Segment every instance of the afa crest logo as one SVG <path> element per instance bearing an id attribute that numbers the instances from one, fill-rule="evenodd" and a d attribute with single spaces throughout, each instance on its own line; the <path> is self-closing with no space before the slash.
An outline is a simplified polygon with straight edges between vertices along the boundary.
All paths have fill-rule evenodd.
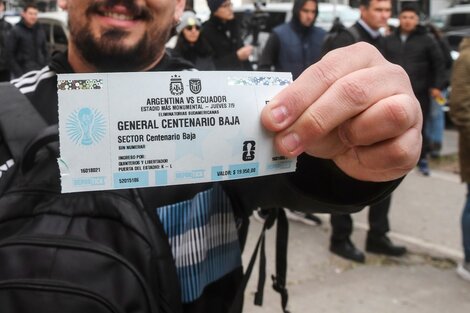
<path id="1" fill-rule="evenodd" d="M 99 143 L 103 138 L 106 132 L 106 121 L 102 113 L 95 109 L 91 109 L 87 107 L 84 107 L 73 112 L 68 118 L 66 124 L 66 132 L 71 141 L 78 145 L 88 146 Z"/>
<path id="2" fill-rule="evenodd" d="M 182 95 L 184 91 L 183 83 L 181 77 L 177 75 L 173 75 L 175 76 L 171 76 L 170 83 L 170 87 L 169 87 L 171 95 L 177 96 Z"/>

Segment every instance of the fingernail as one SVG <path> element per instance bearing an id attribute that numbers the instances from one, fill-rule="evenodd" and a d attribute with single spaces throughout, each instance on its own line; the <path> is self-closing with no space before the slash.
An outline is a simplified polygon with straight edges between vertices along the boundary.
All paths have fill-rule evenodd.
<path id="1" fill-rule="evenodd" d="M 286 150 L 287 150 L 290 152 L 291 152 L 297 149 L 300 144 L 300 139 L 296 133 L 289 133 L 282 139 L 282 143 Z"/>
<path id="2" fill-rule="evenodd" d="M 283 106 L 277 106 L 271 110 L 271 114 L 274 121 L 275 122 L 279 124 L 283 122 L 284 122 L 287 117 L 287 109 Z"/>

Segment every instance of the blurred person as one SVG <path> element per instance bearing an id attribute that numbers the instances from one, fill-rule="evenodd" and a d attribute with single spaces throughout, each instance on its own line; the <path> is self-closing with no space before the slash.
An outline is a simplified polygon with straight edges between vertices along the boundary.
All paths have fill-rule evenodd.
<path id="1" fill-rule="evenodd" d="M 42 27 L 37 23 L 38 17 L 38 7 L 34 4 L 30 3 L 25 6 L 21 15 L 21 20 L 12 29 L 8 38 L 7 46 L 10 64 L 10 70 L 13 78 L 19 77 L 25 73 L 34 70 L 38 70 L 44 67 L 47 63 L 49 58 L 46 46 L 46 35 Z"/>
<path id="2" fill-rule="evenodd" d="M 267 41 L 259 61 L 259 70 L 270 70 L 291 72 L 295 80 L 306 68 L 320 59 L 322 44 L 325 37 L 326 31 L 321 28 L 314 25 L 318 14 L 318 0 L 295 0 L 292 11 L 292 19 L 289 21 L 274 28 Z"/>
<path id="3" fill-rule="evenodd" d="M 391 13 L 392 5 L 391 0 L 360 0 L 360 19 L 352 26 L 349 29 L 339 32 L 332 42 L 327 44 L 332 48 L 336 48 L 350 45 L 358 41 L 364 41 L 374 45 L 383 55 L 384 51 L 384 39 L 381 33 L 381 29 L 386 26 Z M 370 204 L 368 217 L 369 227 L 366 242 L 366 251 L 381 254 L 393 256 L 403 256 L 407 251 L 406 247 L 394 244 L 387 235 L 390 229 L 388 215 L 391 203 L 391 195 L 371 205 Z M 365 256 L 363 252 L 356 247 L 350 238 L 353 230 L 353 221 L 351 215 L 347 214 L 331 214 L 330 221 L 332 228 L 332 233 L 330 239 L 330 251 L 337 255 L 350 260 L 361 263 L 365 262 Z M 323 49 L 323 53 L 328 52 Z"/>
<path id="4" fill-rule="evenodd" d="M 428 24 L 427 27 L 436 40 L 442 52 L 445 64 L 445 70 L 441 75 L 443 76 L 443 80 L 440 98 L 431 97 L 430 111 L 428 120 L 425 131 L 429 140 L 429 149 L 431 158 L 439 158 L 443 140 L 443 135 L 445 127 L 445 117 L 443 107 L 447 101 L 448 92 L 447 90 L 450 84 L 450 77 L 453 61 L 451 54 L 451 49 L 448 43 L 442 36 L 442 34 L 438 28 L 432 24 Z"/>
<path id="5" fill-rule="evenodd" d="M 9 81 L 10 79 L 9 62 L 7 57 L 6 44 L 9 33 L 13 27 L 6 21 L 4 16 L 6 7 L 5 6 L 5 1 L 0 1 L 0 82 Z"/>
<path id="6" fill-rule="evenodd" d="M 212 49 L 201 35 L 201 22 L 192 11 L 185 11 L 181 18 L 181 22 L 177 25 L 176 30 L 178 34 L 177 41 L 175 47 L 171 52 L 180 57 L 191 62 L 197 70 L 215 70 L 215 66 L 213 62 L 213 56 Z"/>
<path id="7" fill-rule="evenodd" d="M 202 36 L 206 39 L 213 51 L 213 57 L 215 66 L 217 70 L 252 70 L 249 58 L 253 51 L 253 46 L 244 44 L 240 34 L 239 24 L 235 17 L 233 10 L 233 3 L 229 0 L 206 0 L 211 13 L 209 20 L 204 23 L 202 29 Z"/>
<path id="8" fill-rule="evenodd" d="M 462 181 L 467 184 L 467 193 L 466 200 L 461 217 L 461 227 L 464 256 L 463 263 L 458 265 L 457 272 L 462 278 L 470 282 L 470 34 L 469 32 L 459 45 L 460 55 L 454 63 L 451 79 L 451 83 L 452 91 L 450 95 L 450 115 L 459 133 L 459 153 L 460 173 Z"/>
<path id="9" fill-rule="evenodd" d="M 332 52 L 310 67 L 295 81 L 273 97 L 260 114 L 260 123 L 274 135 L 273 144 L 281 156 L 292 157 L 298 156 L 297 169 L 293 173 L 221 182 L 152 188 L 154 202 L 147 207 L 161 223 L 175 260 L 174 268 L 179 275 L 171 275 L 170 279 L 179 280 L 181 295 L 180 312 L 195 313 L 228 312 L 242 279 L 243 271 L 241 253 L 247 232 L 247 210 L 260 206 L 280 205 L 310 211 L 315 203 L 325 204 L 326 212 L 353 212 L 363 208 L 366 203 L 386 197 L 414 166 L 419 156 L 421 119 L 419 104 L 414 96 L 405 72 L 387 62 L 375 48 L 364 42 Z M 29 100 L 49 125 L 58 123 L 57 73 L 78 73 L 144 71 L 177 71 L 191 68 L 165 53 L 165 45 L 171 31 L 183 12 L 184 0 L 169 1 L 165 0 L 68 0 L 70 34 L 68 51 L 54 55 L 49 65 L 34 75 L 26 75 L 12 82 Z M 42 172 L 45 182 L 55 184 L 59 182 L 58 171 Z M 107 192 L 67 194 L 71 201 L 80 200 L 87 195 L 103 195 Z M 10 159 L 11 155 L 2 142 L 0 156 L 2 163 Z M 0 180 L 7 178 L 14 167 L 6 169 Z M 213 230 L 221 236 L 214 237 L 202 230 Z M 334 75 L 324 75 L 332 66 L 336 67 Z M 357 80 L 363 85 L 363 92 L 358 92 Z M 345 56 L 355 55 L 354 61 Z M 242 312 L 241 306 L 233 312 Z M 389 117 L 399 113 L 398 118 Z"/>
<path id="10" fill-rule="evenodd" d="M 391 36 L 386 37 L 385 44 L 386 58 L 391 62 L 402 66 L 409 75 L 415 94 L 420 102 L 423 115 L 423 143 L 421 156 L 418 163 L 418 167 L 421 173 L 426 176 L 430 176 L 430 171 L 427 158 L 430 150 L 430 144 L 428 135 L 426 132 L 427 123 L 429 120 L 431 98 L 439 99 L 442 98 L 441 90 L 443 87 L 445 79 L 445 62 L 441 49 L 435 39 L 429 33 L 424 26 L 419 24 L 420 21 L 418 9 L 413 5 L 403 6 L 399 16 L 400 25 Z"/>
<path id="11" fill-rule="evenodd" d="M 315 21 L 318 14 L 318 0 L 295 0 L 292 11 L 292 20 L 274 28 L 266 43 L 259 61 L 258 70 L 265 71 L 273 70 L 278 71 L 291 72 L 295 80 L 306 68 L 320 59 L 321 48 L 326 32 L 321 28 L 314 26 Z M 285 208 L 286 215 L 289 219 L 313 226 L 322 224 L 322 220 L 318 217 L 310 213 L 300 212 Z M 264 221 L 269 213 L 269 209 L 261 208 L 254 211 L 255 218 L 259 221 Z"/>
<path id="12" fill-rule="evenodd" d="M 340 23 L 334 27 L 340 30 L 342 29 L 334 39 L 330 47 L 328 44 L 327 50 L 331 50 L 353 44 L 358 41 L 363 41 L 373 45 L 383 54 L 384 43 L 382 34 L 383 28 L 387 26 L 387 22 L 391 15 L 391 0 L 360 0 L 360 19 L 348 29 L 342 28 Z M 324 45 L 322 48 L 322 55 L 327 52 Z"/>

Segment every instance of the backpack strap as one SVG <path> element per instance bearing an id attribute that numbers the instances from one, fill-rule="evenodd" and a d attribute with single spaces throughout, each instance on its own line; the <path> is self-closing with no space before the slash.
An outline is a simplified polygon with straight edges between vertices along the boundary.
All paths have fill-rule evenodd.
<path id="1" fill-rule="evenodd" d="M 361 36 L 358 29 L 353 25 L 347 28 L 341 21 L 337 18 L 334 23 L 330 30 L 326 35 L 323 42 L 321 50 L 321 56 L 323 56 L 327 53 L 342 46 L 347 45 L 361 41 Z M 343 34 L 344 34 L 351 39 L 351 43 L 347 38 L 347 42 L 343 42 L 344 38 Z M 342 38 L 339 41 L 338 38 Z"/>
<path id="2" fill-rule="evenodd" d="M 16 163 L 22 159 L 26 148 L 33 139 L 37 137 L 38 132 L 46 128 L 47 124 L 30 102 L 15 86 L 9 83 L 0 83 L 0 133 L 4 141 L 8 147 Z"/>
<path id="3" fill-rule="evenodd" d="M 288 295 L 286 287 L 287 255 L 288 229 L 288 222 L 283 208 L 272 208 L 267 216 L 253 253 L 251 257 L 240 285 L 237 291 L 234 301 L 231 306 L 229 313 L 238 313 L 243 305 L 243 296 L 252 272 L 259 252 L 260 256 L 258 284 L 255 295 L 254 304 L 261 307 L 263 303 L 264 287 L 266 279 L 266 266 L 265 243 L 265 237 L 266 231 L 272 227 L 277 220 L 276 249 L 276 275 L 272 275 L 273 285 L 273 289 L 281 295 L 281 305 L 283 313 L 290 313 L 287 309 Z"/>
<path id="4" fill-rule="evenodd" d="M 353 38 L 355 43 L 361 41 L 361 36 L 359 32 L 359 31 L 355 25 L 353 25 L 347 29 L 348 32 L 352 37 Z"/>
<path id="5" fill-rule="evenodd" d="M 36 156 L 39 150 L 45 147 L 49 148 L 49 150 L 57 159 L 59 156 L 59 149 L 58 145 L 59 141 L 59 133 L 57 124 L 53 124 L 41 130 L 37 136 L 32 139 L 27 145 L 24 150 L 21 167 L 22 172 L 25 173 L 29 171 L 33 166 L 35 164 Z M 48 145 L 54 143 L 57 145 Z"/>
<path id="6" fill-rule="evenodd" d="M 289 230 L 287 218 L 285 212 L 283 208 L 279 208 L 277 218 L 276 245 L 276 275 L 271 276 L 273 282 L 272 287 L 275 291 L 279 293 L 281 298 L 281 306 L 284 313 L 290 313 L 287 309 L 288 297 L 288 291 L 286 287 L 287 279 L 286 281 L 287 269 L 287 260 L 288 238 L 288 234 Z"/>

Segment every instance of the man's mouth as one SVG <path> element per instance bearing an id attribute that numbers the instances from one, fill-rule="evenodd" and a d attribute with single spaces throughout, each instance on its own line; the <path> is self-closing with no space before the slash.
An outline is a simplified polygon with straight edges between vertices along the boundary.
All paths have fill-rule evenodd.
<path id="1" fill-rule="evenodd" d="M 102 2 L 95 2 L 92 6 L 88 8 L 87 13 L 100 15 L 101 16 L 119 21 L 127 22 L 141 20 L 145 21 L 151 19 L 151 15 L 149 9 L 145 7 L 140 7 L 135 5 L 133 1 L 124 1 L 120 3 L 114 3 L 117 1 L 108 0 L 109 2 L 104 1 Z"/>
<path id="2" fill-rule="evenodd" d="M 112 18 L 117 20 L 126 21 L 131 21 L 135 19 L 135 17 L 134 15 L 130 15 L 118 13 L 110 12 L 104 12 L 102 15 L 106 17 Z"/>

